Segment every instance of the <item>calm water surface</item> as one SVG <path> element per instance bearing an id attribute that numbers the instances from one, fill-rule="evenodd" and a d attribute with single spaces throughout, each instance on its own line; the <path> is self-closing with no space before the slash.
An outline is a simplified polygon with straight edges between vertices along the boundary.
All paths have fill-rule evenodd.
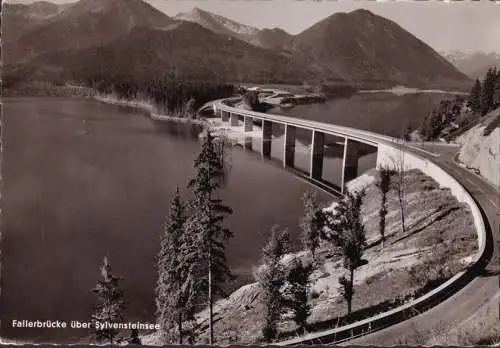
<path id="1" fill-rule="evenodd" d="M 12 329 L 10 320 L 89 320 L 94 299 L 91 291 L 100 276 L 98 270 L 104 256 L 108 255 L 115 272 L 124 278 L 123 287 L 128 302 L 127 319 L 152 322 L 154 318 L 155 257 L 158 251 L 160 235 L 171 197 L 178 185 L 188 199 L 187 182 L 194 176 L 193 161 L 201 148 L 196 131 L 184 125 L 175 124 L 163 131 L 157 130 L 150 120 L 139 112 L 88 100 L 31 98 L 5 100 L 3 114 L 3 157 L 2 293 L 0 305 L 2 319 L 1 336 L 8 338 L 61 342 L 74 340 L 88 333 L 75 329 Z M 251 277 L 253 265 L 259 261 L 262 247 L 274 223 L 288 227 L 296 237 L 298 232 L 298 219 L 302 211 L 301 194 L 311 186 L 253 153 L 235 148 L 231 156 L 231 169 L 222 196 L 234 212 L 226 223 L 235 235 L 228 245 L 227 255 L 234 273 L 242 278 Z M 321 193 L 322 200 L 331 201 L 332 197 Z"/>
<path id="2" fill-rule="evenodd" d="M 406 124 L 410 124 L 414 129 L 418 128 L 425 116 L 443 99 L 454 99 L 454 96 L 440 93 L 418 93 L 401 95 L 385 92 L 379 93 L 360 93 L 348 98 L 330 100 L 323 104 L 299 105 L 291 109 L 274 108 L 268 112 L 272 113 L 304 118 L 318 121 L 334 123 L 340 125 L 354 127 L 392 136 L 400 136 L 402 129 Z"/>
<path id="3" fill-rule="evenodd" d="M 187 199 L 189 194 L 185 187 L 194 173 L 192 164 L 200 148 L 197 129 L 176 123 L 160 131 L 140 112 L 87 100 L 27 98 L 4 100 L 3 120 L 2 267 L 2 295 L 0 299 L 1 333 L 2 337 L 56 342 L 73 341 L 87 334 L 84 330 L 53 330 L 12 329 L 11 319 L 89 320 L 93 301 L 91 290 L 99 278 L 99 267 L 104 256 L 108 255 L 116 273 L 123 277 L 123 286 L 129 306 L 126 315 L 129 320 L 154 321 L 155 258 L 170 198 L 178 185 Z M 288 227 L 295 237 L 298 233 L 297 223 L 302 211 L 301 194 L 311 186 L 254 153 L 235 148 L 231 156 L 231 170 L 221 195 L 235 211 L 226 223 L 236 234 L 228 245 L 227 256 L 235 275 L 242 279 L 251 277 L 253 265 L 259 261 L 262 247 L 274 223 Z M 417 127 L 424 115 L 445 95 L 421 94 L 398 96 L 387 93 L 372 94 L 360 94 L 348 99 L 340 99 L 317 105 L 301 105 L 289 110 L 276 109 L 271 112 L 351 126 L 397 136 L 406 121 Z M 298 135 L 295 159 L 297 168 L 304 170 L 308 167 L 310 134 Z M 338 184 L 340 175 L 341 150 L 334 150 L 324 165 L 325 179 Z M 271 156 L 279 160 L 282 155 L 282 129 L 275 128 Z M 368 169 L 375 157 L 368 155 L 363 170 Z M 332 197 L 321 192 L 321 200 L 332 201 Z M 257 140 L 253 148 L 260 148 Z"/>

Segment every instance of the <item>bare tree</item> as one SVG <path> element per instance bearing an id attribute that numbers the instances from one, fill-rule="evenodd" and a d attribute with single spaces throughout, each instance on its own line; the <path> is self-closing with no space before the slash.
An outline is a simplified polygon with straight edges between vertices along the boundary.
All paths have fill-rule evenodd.
<path id="1" fill-rule="evenodd" d="M 378 179 L 376 184 L 380 191 L 381 195 L 381 203 L 379 211 L 379 231 L 381 239 L 381 243 L 382 249 L 384 248 L 385 236 L 386 219 L 387 211 L 387 193 L 389 192 L 391 181 L 391 177 L 395 172 L 386 166 L 382 166 L 378 172 Z"/>
<path id="2" fill-rule="evenodd" d="M 400 211 L 401 224 L 402 232 L 404 233 L 406 232 L 405 219 L 405 193 L 404 189 L 405 181 L 405 142 L 403 138 L 400 138 L 397 143 L 397 150 L 398 148 L 397 158 L 393 160 L 394 171 L 396 175 L 396 179 L 394 182 L 396 188 L 398 199 Z"/>
<path id="3" fill-rule="evenodd" d="M 401 220 L 401 224 L 403 233 L 407 232 L 406 231 L 405 218 L 405 193 L 404 189 L 406 169 L 405 168 L 405 147 L 406 143 L 403 137 L 400 145 L 399 152 L 400 160 L 399 162 L 400 164 L 397 171 L 398 177 L 398 197 L 400 208 Z"/>

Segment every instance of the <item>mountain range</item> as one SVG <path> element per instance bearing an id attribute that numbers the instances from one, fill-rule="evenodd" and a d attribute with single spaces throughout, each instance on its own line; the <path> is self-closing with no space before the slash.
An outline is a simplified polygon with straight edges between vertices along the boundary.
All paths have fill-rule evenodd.
<path id="1" fill-rule="evenodd" d="M 296 35 L 292 35 L 279 28 L 258 29 L 197 8 L 171 18 L 142 0 L 81 0 L 73 4 L 61 6 L 45 2 L 37 2 L 27 5 L 4 4 L 4 19 L 3 24 L 5 73 L 8 81 L 52 80 L 86 81 L 89 77 L 104 73 L 116 76 L 128 75 L 140 79 L 148 79 L 161 76 L 170 71 L 198 78 L 214 78 L 231 82 L 277 83 L 310 83 L 351 84 L 363 88 L 392 87 L 398 85 L 412 87 L 462 90 L 470 88 L 471 80 L 430 47 L 394 22 L 365 10 L 358 10 L 347 13 L 335 13 Z"/>
<path id="2" fill-rule="evenodd" d="M 459 51 L 451 51 L 449 52 L 442 52 L 442 55 L 458 69 L 470 77 L 474 79 L 478 78 L 483 79 L 489 68 L 496 67 L 500 70 L 500 53 L 493 52 L 489 53 L 478 52 L 466 53 Z"/>

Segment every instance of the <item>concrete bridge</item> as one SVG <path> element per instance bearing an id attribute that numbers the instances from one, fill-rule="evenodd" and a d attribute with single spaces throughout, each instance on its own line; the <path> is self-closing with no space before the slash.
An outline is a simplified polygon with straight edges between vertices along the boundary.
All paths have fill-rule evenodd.
<path id="1" fill-rule="evenodd" d="M 275 146 L 279 147 L 278 151 L 282 152 L 280 158 L 284 167 L 297 169 L 312 181 L 335 191 L 343 194 L 345 184 L 367 170 L 380 165 L 389 159 L 382 157 L 383 151 L 388 147 L 393 148 L 403 145 L 398 139 L 356 129 L 296 118 L 250 111 L 233 107 L 227 104 L 236 101 L 233 99 L 214 101 L 212 105 L 215 116 L 219 117 L 231 127 L 238 127 L 242 126 L 245 133 L 254 132 L 256 127 L 260 128 L 261 138 L 260 148 L 252 150 L 259 151 L 262 157 L 271 157 L 272 150 Z M 297 147 L 302 146 L 307 148 L 309 160 L 306 165 L 298 163 Z M 276 133 L 283 137 L 283 141 L 280 145 L 272 139 L 277 139 Z M 245 147 L 251 148 L 252 144 L 250 136 L 245 143 Z M 331 171 L 326 170 L 325 166 L 329 162 Z M 340 168 L 333 168 L 336 164 L 340 164 Z M 337 175 L 331 176 L 332 171 Z"/>
<path id="2" fill-rule="evenodd" d="M 260 125 L 261 142 L 259 151 L 263 157 L 270 157 L 272 146 L 278 145 L 284 167 L 293 167 L 297 166 L 296 147 L 301 142 L 309 143 L 309 161 L 303 169 L 311 181 L 326 185 L 342 194 L 346 183 L 368 169 L 382 166 L 399 167 L 405 170 L 418 169 L 435 180 L 443 188 L 448 188 L 458 201 L 467 204 L 471 211 L 478 239 L 478 250 L 471 265 L 467 270 L 460 272 L 440 286 L 421 297 L 394 309 L 346 326 L 310 334 L 280 343 L 277 345 L 316 344 L 337 343 L 349 341 L 385 345 L 397 344 L 396 338 L 409 334 L 412 326 L 425 327 L 428 323 L 440 320 L 455 321 L 459 319 L 466 321 L 482 303 L 486 303 L 498 290 L 498 276 L 489 277 L 484 275 L 495 261 L 494 254 L 499 251 L 493 246 L 500 241 L 499 231 L 492 231 L 492 226 L 497 229 L 498 212 L 487 189 L 474 190 L 482 183 L 458 167 L 451 164 L 447 156 L 431 153 L 395 138 L 357 129 L 290 117 L 255 112 L 232 107 L 233 103 L 242 98 L 229 98 L 212 102 L 213 112 L 231 127 L 243 125 L 243 133 L 251 132 L 256 124 Z M 341 163 L 340 178 L 335 182 L 327 179 L 329 170 L 325 170 L 325 164 L 329 155 L 338 158 L 337 163 Z M 283 143 L 273 143 L 273 132 L 276 127 L 281 127 L 283 135 Z M 434 312 L 440 313 L 440 317 L 424 314 Z M 299 132 L 302 136 L 299 142 Z"/>

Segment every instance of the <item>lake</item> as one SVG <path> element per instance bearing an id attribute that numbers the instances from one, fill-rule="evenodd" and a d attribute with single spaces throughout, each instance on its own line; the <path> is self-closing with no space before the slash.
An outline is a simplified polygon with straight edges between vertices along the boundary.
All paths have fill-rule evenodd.
<path id="1" fill-rule="evenodd" d="M 94 296 L 91 291 L 100 277 L 99 268 L 106 254 L 116 273 L 123 278 L 123 288 L 128 302 L 127 319 L 154 322 L 154 288 L 156 279 L 155 260 L 164 221 L 170 205 L 170 199 L 177 186 L 181 188 L 184 198 L 188 198 L 187 182 L 194 176 L 193 162 L 200 148 L 197 130 L 175 122 L 160 132 L 150 120 L 138 111 L 88 100 L 66 99 L 21 98 L 4 100 L 3 118 L 2 271 L 2 295 L 0 301 L 2 320 L 1 336 L 7 338 L 59 342 L 71 342 L 88 333 L 83 329 L 13 329 L 10 320 L 89 320 Z M 312 186 L 254 153 L 235 148 L 230 157 L 230 171 L 221 196 L 234 212 L 227 221 L 227 226 L 235 233 L 227 248 L 227 257 L 235 275 L 244 280 L 252 277 L 252 267 L 259 262 L 262 248 L 274 223 L 289 228 L 293 236 L 298 236 L 298 219 L 302 212 L 301 194 Z M 331 196 L 320 192 L 321 197 L 326 203 L 334 200 Z"/>
<path id="2" fill-rule="evenodd" d="M 80 99 L 13 98 L 4 100 L 3 108 L 2 277 L 0 308 L 2 323 L 0 334 L 4 338 L 59 342 L 74 342 L 89 333 L 80 329 L 13 329 L 10 320 L 89 320 L 94 299 L 91 291 L 100 277 L 99 270 L 103 257 L 107 255 L 116 273 L 123 278 L 123 289 L 128 303 L 127 320 L 154 322 L 154 288 L 156 280 L 155 259 L 164 222 L 173 192 L 179 186 L 185 199 L 189 198 L 187 183 L 194 175 L 193 162 L 200 148 L 198 128 L 174 122 L 158 129 L 144 114 L 136 110 Z M 272 159 L 263 160 L 259 154 L 236 147 L 230 155 L 230 171 L 220 197 L 235 211 L 227 220 L 227 225 L 235 234 L 228 244 L 227 256 L 233 272 L 241 282 L 251 279 L 253 266 L 259 262 L 262 248 L 274 223 L 287 228 L 297 241 L 298 220 L 302 212 L 301 194 L 312 186 L 282 169 L 279 161 L 283 151 L 279 144 L 284 129 L 273 128 Z M 387 93 L 361 94 L 316 105 L 301 105 L 289 110 L 276 109 L 272 112 L 330 122 L 396 135 L 406 119 L 416 126 L 427 112 L 443 95 L 416 95 L 397 96 Z M 305 170 L 309 162 L 309 135 L 298 136 L 295 160 L 298 170 Z M 330 158 L 324 162 L 325 180 L 339 182 L 340 151 L 334 149 Z M 374 157 L 368 151 L 363 171 L 373 163 Z M 320 190 L 320 200 L 327 203 L 335 199 Z M 334 145 L 339 140 L 333 138 L 328 141 Z"/>
<path id="3" fill-rule="evenodd" d="M 290 109 L 273 108 L 267 112 L 287 116 L 298 117 L 345 126 L 353 127 L 399 137 L 406 124 L 410 124 L 413 129 L 417 129 L 427 114 L 443 99 L 454 99 L 455 95 L 440 93 L 411 93 L 403 95 L 398 95 L 387 92 L 379 93 L 359 93 L 347 98 L 341 98 L 330 100 L 322 104 L 298 105 Z"/>

